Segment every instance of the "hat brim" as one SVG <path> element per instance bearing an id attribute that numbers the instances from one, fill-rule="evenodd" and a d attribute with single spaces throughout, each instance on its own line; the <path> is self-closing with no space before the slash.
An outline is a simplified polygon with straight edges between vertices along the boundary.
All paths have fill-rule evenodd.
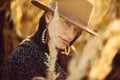
<path id="1" fill-rule="evenodd" d="M 59 12 L 60 15 L 74 24 L 78 26 L 85 31 L 93 35 L 98 36 L 99 36 L 97 33 L 91 30 L 87 27 L 87 25 L 73 21 L 70 17 L 66 17 L 67 15 L 66 16 L 63 14 Z M 44 4 L 38 0 L 31 0 L 31 3 L 37 7 L 46 11 L 50 11 L 55 12 L 53 11 L 55 10 L 50 7 Z"/>

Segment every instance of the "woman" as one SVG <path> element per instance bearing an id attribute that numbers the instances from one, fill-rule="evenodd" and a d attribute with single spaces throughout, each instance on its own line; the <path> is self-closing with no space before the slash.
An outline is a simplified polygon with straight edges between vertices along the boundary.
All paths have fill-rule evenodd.
<path id="1" fill-rule="evenodd" d="M 57 80 L 65 80 L 67 76 L 68 72 L 67 71 L 67 65 L 73 54 L 71 53 L 69 53 L 69 48 L 75 41 L 80 35 L 82 32 L 82 30 L 86 31 L 94 35 L 96 35 L 97 34 L 86 27 L 88 23 L 90 15 L 91 15 L 92 7 L 93 7 L 91 3 L 86 0 L 75 0 L 77 1 L 71 0 L 67 0 L 61 1 L 63 0 L 57 0 L 58 2 L 58 8 L 57 10 L 59 14 L 59 18 L 57 20 L 55 17 L 54 12 L 56 0 L 52 0 L 49 5 L 45 5 L 41 2 L 38 0 L 32 0 L 31 2 L 36 6 L 44 10 L 45 10 L 45 12 L 40 19 L 39 23 L 39 27 L 36 33 L 29 38 L 25 40 L 13 51 L 11 55 L 6 62 L 4 67 L 3 70 L 2 80 L 30 80 L 35 77 L 47 77 L 47 70 L 49 66 L 46 66 L 45 61 L 46 63 L 47 59 L 46 54 L 49 54 L 49 49 L 48 44 L 50 39 L 54 44 L 58 53 L 58 57 L 57 59 L 55 69 L 56 67 L 56 73 L 59 73 L 59 77 L 58 75 Z M 80 10 L 80 11 L 78 10 L 79 8 Z M 69 6 L 68 4 L 69 2 Z"/>

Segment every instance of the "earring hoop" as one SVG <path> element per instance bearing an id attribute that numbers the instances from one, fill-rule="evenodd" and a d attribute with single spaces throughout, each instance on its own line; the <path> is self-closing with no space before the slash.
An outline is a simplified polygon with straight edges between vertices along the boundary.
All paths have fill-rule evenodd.
<path id="1" fill-rule="evenodd" d="M 65 54 L 68 55 L 69 55 L 70 51 L 70 46 L 69 43 L 65 49 Z"/>
<path id="2" fill-rule="evenodd" d="M 42 35 L 42 43 L 46 44 L 48 41 L 48 36 L 47 25 L 46 26 L 46 27 L 43 32 Z"/>

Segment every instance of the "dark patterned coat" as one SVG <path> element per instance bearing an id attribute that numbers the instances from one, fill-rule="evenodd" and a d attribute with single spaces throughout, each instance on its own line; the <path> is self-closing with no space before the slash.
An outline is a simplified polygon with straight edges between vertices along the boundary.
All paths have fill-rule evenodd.
<path id="1" fill-rule="evenodd" d="M 32 78 L 37 77 L 46 77 L 47 69 L 48 68 L 45 64 L 44 62 L 48 61 L 47 60 L 47 58 L 45 54 L 47 54 L 44 51 L 45 48 L 42 46 L 34 42 L 33 40 L 28 39 L 24 41 L 12 52 L 12 53 L 9 57 L 7 61 L 6 61 L 4 66 L 3 69 L 2 76 L 1 80 L 32 80 Z M 62 69 L 60 65 L 56 62 L 56 72 L 61 74 L 60 75 L 57 79 L 58 80 L 65 80 L 67 75 L 67 73 Z"/>

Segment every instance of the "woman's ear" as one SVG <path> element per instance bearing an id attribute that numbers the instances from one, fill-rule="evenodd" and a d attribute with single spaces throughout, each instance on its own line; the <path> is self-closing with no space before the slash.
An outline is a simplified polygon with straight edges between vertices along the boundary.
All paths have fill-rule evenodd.
<path id="1" fill-rule="evenodd" d="M 46 11 L 45 16 L 46 23 L 48 23 L 52 20 L 53 14 L 52 16 L 52 12 L 47 12 Z"/>

